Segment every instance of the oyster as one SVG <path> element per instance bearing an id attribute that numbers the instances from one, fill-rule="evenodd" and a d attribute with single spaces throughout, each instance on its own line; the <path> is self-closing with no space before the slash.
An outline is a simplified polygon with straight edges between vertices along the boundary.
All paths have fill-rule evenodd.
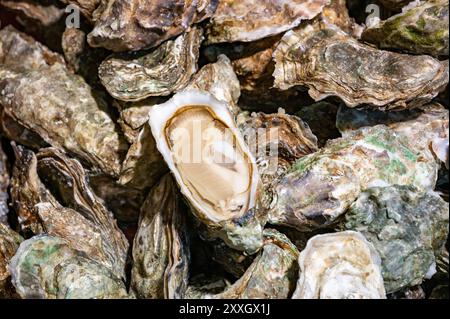
<path id="1" fill-rule="evenodd" d="M 183 298 L 188 283 L 189 273 L 189 255 L 188 238 L 185 213 L 181 207 L 177 187 L 171 176 L 167 174 L 161 180 L 150 192 L 142 208 L 139 224 L 139 228 L 134 240 L 133 249 L 133 265 L 131 278 L 131 289 L 138 298 L 163 298 L 174 299 Z"/>
<path id="2" fill-rule="evenodd" d="M 16 122 L 21 126 L 37 135 L 44 141 L 54 146 L 64 148 L 95 168 L 114 176 L 119 173 L 121 160 L 123 153 L 127 146 L 125 142 L 117 132 L 116 127 L 109 114 L 105 112 L 103 103 L 98 104 L 92 95 L 89 87 L 81 77 L 71 74 L 63 63 L 60 56 L 50 51 L 29 37 L 8 26 L 0 31 L 0 45 L 3 49 L 0 53 L 0 59 L 8 62 L 0 67 L 0 104 L 4 113 L 12 120 Z M 20 132 L 7 130 L 9 137 L 29 145 L 31 141 L 23 140 L 24 135 Z"/>
<path id="3" fill-rule="evenodd" d="M 82 56 L 85 49 L 85 40 L 86 34 L 81 30 L 77 28 L 70 27 L 65 30 L 62 37 L 62 47 L 64 54 L 65 59 L 67 63 L 74 71 L 79 71 L 80 67 Z"/>
<path id="4" fill-rule="evenodd" d="M 363 27 L 357 24 L 354 19 L 350 17 L 347 7 L 346 0 L 331 0 L 329 5 L 327 5 L 323 8 L 322 17 L 328 22 L 337 26 L 342 30 L 349 34 L 357 38 L 359 38 L 363 29 Z"/>
<path id="5" fill-rule="evenodd" d="M 10 229 L 8 225 L 0 222 L 0 299 L 12 297 L 12 292 L 9 285 L 10 277 L 10 273 L 8 267 L 10 260 L 14 255 L 19 246 L 21 241 L 23 240 L 19 234 Z"/>
<path id="6" fill-rule="evenodd" d="M 169 168 L 174 175 L 182 193 L 188 201 L 195 216 L 208 228 L 209 238 L 222 238 L 230 247 L 253 253 L 262 246 L 262 222 L 260 214 L 256 208 L 260 184 L 256 163 L 237 129 L 227 105 L 208 94 L 198 91 L 185 91 L 177 94 L 166 103 L 152 107 L 149 113 L 149 123 L 158 148 Z"/>
<path id="7" fill-rule="evenodd" d="M 317 21 L 312 24 L 307 24 L 286 33 L 274 53 L 274 58 L 276 63 L 274 74 L 276 87 L 284 90 L 296 85 L 304 85 L 308 87 L 310 96 L 316 100 L 321 100 L 329 96 L 336 96 L 340 98 L 350 107 L 354 107 L 360 104 L 367 104 L 387 110 L 419 106 L 428 102 L 444 89 L 448 82 L 448 61 L 442 62 L 427 56 L 411 56 L 378 50 L 360 43 L 334 25 L 321 21 Z"/>
<path id="8" fill-rule="evenodd" d="M 430 278 L 436 271 L 436 258 L 441 252 L 448 236 L 449 210 L 448 204 L 435 193 L 430 191 L 426 192 L 420 191 L 414 187 L 394 185 L 389 187 L 378 187 L 369 189 L 362 193 L 350 207 L 345 216 L 344 228 L 361 232 L 373 245 L 381 257 L 382 272 L 387 293 L 394 292 L 404 288 L 420 284 L 424 278 Z"/>
<path id="9" fill-rule="evenodd" d="M 386 295 L 380 268 L 380 258 L 372 245 L 360 233 L 351 231 L 318 235 L 309 240 L 305 249 L 301 251 L 299 259 L 300 273 L 296 289 L 292 297 L 294 299 L 385 299 Z"/>
<path id="10" fill-rule="evenodd" d="M 127 101 L 138 101 L 146 98 L 150 96 L 164 96 L 182 90 L 189 82 L 192 76 L 197 70 L 197 62 L 199 54 L 199 49 L 202 38 L 202 33 L 201 29 L 193 27 L 191 31 L 185 33 L 179 36 L 174 40 L 169 40 L 150 52 L 123 53 L 110 56 L 99 66 L 99 76 L 103 84 L 109 93 L 116 99 Z"/>
<path id="11" fill-rule="evenodd" d="M 10 178 L 8 170 L 8 164 L 6 155 L 4 152 L 2 147 L 0 145 L 0 223 L 7 224 L 8 214 L 8 197 L 9 199 L 8 193 L 8 189 L 10 182 Z"/>
<path id="12" fill-rule="evenodd" d="M 386 49 L 396 49 L 407 52 L 418 54 L 429 54 L 437 57 L 449 55 L 449 5 L 447 0 L 434 0 L 432 1 L 422 1 L 417 5 L 403 12 L 377 24 L 365 29 L 362 35 L 362 40 L 376 44 L 379 48 Z"/>
<path id="13" fill-rule="evenodd" d="M 224 0 L 219 2 L 218 8 L 212 18 L 207 30 L 207 43 L 231 42 L 242 41 L 247 42 L 278 34 L 293 28 L 300 24 L 301 21 L 311 19 L 320 13 L 325 5 L 328 4 L 328 0 L 262 0 L 258 1 L 250 0 L 237 1 L 231 0 Z"/>
<path id="14" fill-rule="evenodd" d="M 114 276 L 109 269 L 91 259 L 83 253 L 73 249 L 63 239 L 47 235 L 39 235 L 23 242 L 12 259 L 9 267 L 12 278 L 12 282 L 18 293 L 22 298 L 36 298 L 53 299 L 80 298 L 84 299 L 123 298 L 128 296 L 123 282 L 119 278 Z"/>
<path id="15" fill-rule="evenodd" d="M 88 36 L 88 41 L 91 46 L 96 47 L 100 46 L 113 51 L 134 51 L 157 46 L 164 41 L 187 31 L 192 24 L 199 22 L 212 15 L 218 4 L 217 0 L 184 1 L 179 0 L 104 0 L 108 3 L 100 7 L 99 11 L 94 13 L 99 16 L 96 20 L 94 29 Z"/>
<path id="16" fill-rule="evenodd" d="M 80 9 L 84 16 L 90 20 L 94 19 L 95 13 L 94 15 L 95 10 L 107 1 L 99 0 L 58 0 L 66 4 L 72 5 L 75 6 Z"/>

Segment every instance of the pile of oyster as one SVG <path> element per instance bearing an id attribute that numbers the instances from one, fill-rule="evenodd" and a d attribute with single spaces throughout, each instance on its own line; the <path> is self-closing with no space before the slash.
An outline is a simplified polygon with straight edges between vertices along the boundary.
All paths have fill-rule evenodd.
<path id="1" fill-rule="evenodd" d="M 449 200 L 448 192 L 449 114 L 448 90 L 449 72 L 449 5 L 447 0 L 109 0 L 0 0 L 0 298 L 317 298 L 420 298 L 448 298 Z"/>

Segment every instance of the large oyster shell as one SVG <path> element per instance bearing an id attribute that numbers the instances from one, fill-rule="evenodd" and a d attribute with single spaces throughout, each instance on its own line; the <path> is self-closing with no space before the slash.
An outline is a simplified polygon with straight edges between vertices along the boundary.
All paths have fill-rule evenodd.
<path id="1" fill-rule="evenodd" d="M 93 30 L 88 36 L 88 41 L 91 46 L 96 47 L 100 46 L 116 52 L 121 51 L 134 51 L 157 46 L 164 41 L 182 33 L 188 30 L 191 25 L 211 16 L 217 7 L 218 1 L 214 0 L 185 1 L 181 0 L 105 0 L 105 5 L 100 7 L 99 11 L 94 13 L 98 16 Z"/>
<path id="2" fill-rule="evenodd" d="M 372 245 L 359 232 L 347 231 L 314 236 L 309 240 L 306 247 L 300 254 L 299 260 L 300 274 L 295 292 L 291 298 L 298 299 L 382 299 L 386 298 L 380 266 L 380 258 Z"/>
<path id="3" fill-rule="evenodd" d="M 23 242 L 12 259 L 9 268 L 11 272 L 12 282 L 17 291 L 22 298 L 31 298 L 58 299 L 75 298 L 90 299 L 125 298 L 127 294 L 124 283 L 107 268 L 91 259 L 85 254 L 71 248 L 66 241 L 60 238 L 47 235 L 39 235 Z"/>
<path id="4" fill-rule="evenodd" d="M 138 298 L 166 298 L 171 299 L 184 297 L 189 277 L 189 252 L 186 219 L 186 213 L 182 210 L 177 188 L 175 183 L 170 175 L 165 175 L 161 180 L 151 191 L 142 207 L 138 230 L 134 239 L 133 250 L 133 265 L 131 277 L 131 289 Z"/>
<path id="5" fill-rule="evenodd" d="M 211 22 L 207 29 L 207 42 L 210 43 L 242 41 L 248 42 L 284 32 L 297 26 L 303 20 L 311 19 L 321 12 L 324 5 L 328 4 L 328 0 L 261 0 L 257 1 L 253 0 L 243 0 L 239 1 L 229 0 L 222 0 L 211 20 Z"/>
<path id="6" fill-rule="evenodd" d="M 386 109 L 403 108 L 423 105 L 436 96 L 444 89 L 448 82 L 448 61 L 442 62 L 427 56 L 409 56 L 375 49 L 359 42 L 335 26 L 323 21 L 316 21 L 315 23 L 307 24 L 286 33 L 274 53 L 274 58 L 276 63 L 273 75 L 275 79 L 275 86 L 281 89 L 287 89 L 296 85 L 306 85 L 309 89 L 309 93 L 316 101 L 321 100 L 329 96 L 336 96 L 340 98 L 350 107 L 354 107 L 360 104 L 367 104 Z"/>
<path id="7" fill-rule="evenodd" d="M 177 37 L 176 39 L 167 41 L 150 52 L 125 53 L 113 55 L 104 60 L 99 68 L 99 76 L 103 85 L 114 98 L 125 101 L 137 101 L 142 100 L 150 96 L 165 96 L 183 89 L 189 82 L 192 76 L 197 70 L 197 62 L 199 54 L 199 49 L 202 38 L 202 29 L 193 27 L 190 31 Z"/>
<path id="8" fill-rule="evenodd" d="M 389 187 L 383 187 L 371 188 L 360 194 L 359 198 L 350 207 L 345 216 L 344 228 L 361 232 L 374 246 L 381 258 L 382 272 L 387 293 L 395 292 L 403 288 L 420 284 L 425 277 L 431 277 L 436 266 L 436 257 L 441 253 L 448 235 L 449 210 L 448 203 L 441 199 L 437 193 L 431 192 L 422 192 L 411 186 L 403 186 L 396 185 Z"/>
<path id="9" fill-rule="evenodd" d="M 207 227 L 212 238 L 220 237 L 231 247 L 253 253 L 262 245 L 262 232 L 261 221 L 255 208 L 258 198 L 258 190 L 260 185 L 257 167 L 254 159 L 236 127 L 228 106 L 211 95 L 198 91 L 185 91 L 177 94 L 170 100 L 164 104 L 153 106 L 149 113 L 149 123 L 158 148 L 174 176 L 183 194 L 191 206 L 194 214 Z"/>
<path id="10" fill-rule="evenodd" d="M 362 35 L 362 40 L 376 44 L 379 48 L 386 49 L 398 49 L 407 52 L 419 54 L 427 54 L 435 56 L 448 56 L 449 52 L 449 5 L 447 0 L 434 0 L 432 1 L 422 1 L 417 5 L 403 12 L 377 24 L 365 29 Z"/>

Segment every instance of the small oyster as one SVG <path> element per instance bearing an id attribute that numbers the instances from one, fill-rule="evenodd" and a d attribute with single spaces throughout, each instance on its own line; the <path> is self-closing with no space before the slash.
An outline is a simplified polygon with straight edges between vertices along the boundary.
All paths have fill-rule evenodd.
<path id="1" fill-rule="evenodd" d="M 174 40 L 167 41 L 150 52 L 125 53 L 113 55 L 104 60 L 99 68 L 99 76 L 103 85 L 114 98 L 125 101 L 137 101 L 142 100 L 150 96 L 165 96 L 183 89 L 189 82 L 192 76 L 197 70 L 197 62 L 199 54 L 199 49 L 202 38 L 202 29 L 193 27 L 190 31 L 179 36 Z"/>
<path id="2" fill-rule="evenodd" d="M 335 26 L 323 21 L 317 21 L 312 24 L 307 24 L 286 33 L 274 53 L 274 58 L 276 63 L 273 75 L 275 79 L 275 86 L 284 90 L 296 85 L 306 85 L 309 89 L 309 93 L 316 101 L 321 100 L 329 96 L 336 96 L 340 98 L 350 107 L 354 107 L 360 104 L 368 104 L 385 109 L 403 108 L 423 105 L 436 96 L 444 89 L 448 82 L 448 61 L 442 62 L 427 56 L 411 56 L 378 50 L 366 45 L 362 44 Z"/>
<path id="3" fill-rule="evenodd" d="M 64 148 L 95 168 L 114 176 L 119 173 L 121 158 L 127 145 L 120 135 L 116 132 L 116 127 L 109 114 L 104 111 L 106 105 L 98 104 L 92 95 L 90 88 L 81 77 L 71 74 L 63 63 L 60 56 L 50 51 L 27 36 L 8 26 L 0 31 L 0 59 L 8 61 L 0 67 L 0 104 L 4 113 L 10 118 L 51 145 Z M 16 137 L 22 143 L 23 135 L 17 132 L 8 131 L 13 139 Z M 26 145 L 30 145 L 30 141 L 25 141 Z"/>
<path id="4" fill-rule="evenodd" d="M 217 7 L 218 1 L 214 0 L 186 1 L 178 0 L 105 0 L 105 4 L 100 7 L 99 11 L 94 13 L 99 16 L 96 20 L 94 29 L 88 36 L 88 41 L 91 46 L 96 47 L 100 46 L 116 52 L 123 51 L 134 51 L 157 46 L 164 41 L 180 34 L 188 30 L 191 25 L 211 16 Z"/>
<path id="5" fill-rule="evenodd" d="M 124 298 L 128 296 L 123 282 L 112 274 L 108 268 L 89 259 L 87 255 L 71 248 L 63 239 L 47 235 L 39 235 L 22 242 L 16 254 L 12 259 L 9 267 L 12 278 L 12 282 L 17 291 L 22 298 L 33 298 L 56 299 L 77 298 L 88 299 Z"/>
<path id="6" fill-rule="evenodd" d="M 328 4 L 328 0 L 258 0 L 260 1 L 250 0 L 237 1 L 231 0 L 224 0 L 219 2 L 219 5 L 207 29 L 207 43 L 213 43 L 243 41 L 247 42 L 278 34 L 293 28 L 300 24 L 301 21 L 311 19 L 320 13 L 324 5 Z"/>
<path id="7" fill-rule="evenodd" d="M 82 60 L 82 56 L 85 49 L 85 40 L 86 34 L 81 30 L 77 28 L 70 27 L 65 29 L 62 38 L 62 47 L 64 54 L 65 59 L 67 63 L 74 71 L 78 71 L 81 67 L 80 65 Z"/>
<path id="8" fill-rule="evenodd" d="M 155 299 L 163 298 L 174 299 L 183 298 L 189 278 L 189 250 L 187 239 L 186 213 L 181 208 L 177 187 L 171 176 L 167 173 L 151 191 L 142 207 L 138 231 L 135 237 L 133 247 L 133 264 L 131 282 L 131 289 L 138 298 L 148 298 Z"/>
<path id="9" fill-rule="evenodd" d="M 429 54 L 437 57 L 449 55 L 449 5 L 447 0 L 433 0 L 431 1 L 422 1 L 418 5 L 388 19 L 368 28 L 366 28 L 362 34 L 362 40 L 376 44 L 379 48 L 386 49 L 398 49 L 407 52 L 419 54 Z"/>
<path id="10" fill-rule="evenodd" d="M 301 251 L 299 259 L 300 273 L 296 289 L 292 297 L 294 299 L 385 299 L 386 295 L 380 268 L 380 258 L 372 245 L 360 233 L 351 231 L 318 235 L 309 240 L 305 249 Z"/>
<path id="11" fill-rule="evenodd" d="M 389 187 L 378 187 L 369 189 L 362 193 L 350 207 L 345 216 L 344 228 L 361 232 L 374 246 L 382 259 L 382 272 L 387 293 L 394 292 L 404 288 L 420 284 L 424 278 L 430 278 L 436 270 L 436 258 L 442 250 L 448 235 L 449 221 L 449 208 L 447 203 L 439 197 L 438 193 L 418 191 L 415 187 L 394 185 Z"/>
<path id="12" fill-rule="evenodd" d="M 273 229 L 266 229 L 264 232 L 264 243 L 263 247 L 250 266 L 245 272 L 240 279 L 230 286 L 226 287 L 223 292 L 218 293 L 202 292 L 197 290 L 197 294 L 191 293 L 197 289 L 191 286 L 189 294 L 192 296 L 210 299 L 285 299 L 290 297 L 294 289 L 298 273 L 297 260 L 299 253 L 297 249 L 289 240 L 286 236 Z"/>
<path id="13" fill-rule="evenodd" d="M 8 164 L 6 155 L 3 150 L 0 144 L 0 223 L 7 224 L 8 214 L 9 209 L 8 206 L 8 189 L 10 182 L 10 178 L 8 170 Z"/>
<path id="14" fill-rule="evenodd" d="M 166 103 L 152 107 L 149 114 L 149 123 L 158 148 L 169 168 L 174 175 L 179 187 L 191 206 L 194 214 L 208 229 L 211 238 L 222 238 L 230 247 L 252 253 L 258 250 L 262 244 L 262 230 L 260 216 L 256 208 L 260 184 L 256 163 L 236 127 L 228 106 L 211 95 L 200 91 L 185 91 L 177 94 Z"/>
<path id="15" fill-rule="evenodd" d="M 21 241 L 23 240 L 19 234 L 10 229 L 8 225 L 0 222 L 0 299 L 7 298 L 11 296 L 12 292 L 9 286 L 10 274 L 8 267 L 10 260 L 14 255 L 19 246 Z"/>

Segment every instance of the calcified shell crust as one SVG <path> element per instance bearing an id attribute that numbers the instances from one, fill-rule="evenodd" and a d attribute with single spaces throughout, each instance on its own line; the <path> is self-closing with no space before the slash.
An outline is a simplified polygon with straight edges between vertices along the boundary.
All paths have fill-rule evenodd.
<path id="1" fill-rule="evenodd" d="M 219 1 L 219 5 L 207 30 L 207 42 L 212 43 L 242 41 L 246 42 L 253 41 L 266 37 L 284 32 L 297 26 L 303 20 L 311 19 L 321 12 L 324 5 L 328 3 L 328 0 L 245 0 L 241 1 L 227 0 Z"/>
<path id="2" fill-rule="evenodd" d="M 361 104 L 368 104 L 385 109 L 403 108 L 419 106 L 429 101 L 445 88 L 448 82 L 448 61 L 441 62 L 428 56 L 412 56 L 378 50 L 359 42 L 332 24 L 321 21 L 317 21 L 311 24 L 304 25 L 285 34 L 273 55 L 276 63 L 273 75 L 275 79 L 275 87 L 285 90 L 296 85 L 303 85 L 309 87 L 309 93 L 316 101 L 321 100 L 329 96 L 336 96 L 340 98 L 350 107 L 355 107 Z"/>
<path id="3" fill-rule="evenodd" d="M 299 259 L 300 277 L 297 283 L 297 287 L 293 295 L 293 299 L 382 299 L 386 298 L 380 266 L 380 258 L 372 245 L 359 233 L 351 231 L 314 236 L 309 240 L 305 249 L 301 251 Z"/>

